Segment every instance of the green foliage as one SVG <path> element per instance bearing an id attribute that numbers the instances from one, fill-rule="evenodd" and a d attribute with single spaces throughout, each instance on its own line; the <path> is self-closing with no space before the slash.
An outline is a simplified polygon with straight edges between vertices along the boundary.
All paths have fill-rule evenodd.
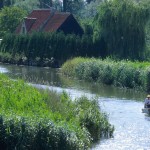
<path id="1" fill-rule="evenodd" d="M 85 146 L 83 142 L 78 140 L 78 138 L 74 132 L 74 131 L 69 130 L 67 127 L 57 126 L 52 122 L 51 121 L 44 118 L 39 121 L 37 121 L 27 118 L 29 119 L 20 118 L 22 119 L 17 119 L 14 117 L 8 118 L 8 117 L 4 119 L 2 116 L 0 119 L 0 132 L 1 136 L 0 139 L 1 147 L 3 150 L 10 149 L 35 149 L 39 150 L 44 149 L 46 150 L 51 149 L 60 149 L 64 150 L 69 149 L 67 150 L 78 149 L 83 149 L 84 145 L 86 150 L 87 149 L 89 148 Z"/>
<path id="2" fill-rule="evenodd" d="M 29 0 L 13 0 L 15 1 L 14 6 L 17 6 L 22 8 L 29 12 L 30 12 L 34 9 L 41 8 L 45 8 L 54 7 L 56 10 L 61 11 L 70 12 L 74 14 L 78 14 L 79 11 L 84 7 L 84 3 L 86 3 L 82 0 L 64 0 L 64 4 L 62 1 L 58 0 L 53 1 L 49 0 L 31 0 L 33 1 Z M 62 8 L 63 7 L 65 8 Z"/>
<path id="3" fill-rule="evenodd" d="M 136 62 L 127 61 L 121 60 L 123 61 L 114 61 L 110 59 L 104 59 L 106 60 L 97 59 L 83 58 L 79 57 L 81 58 L 75 58 L 63 64 L 62 68 L 62 72 L 66 75 L 72 76 L 73 77 L 77 77 L 78 79 L 82 79 L 90 81 L 100 82 L 105 84 L 118 86 L 121 87 L 132 88 L 141 89 L 145 91 L 149 91 L 150 90 L 149 79 L 150 74 L 149 71 L 149 67 L 150 63 L 148 62 L 140 62 L 136 61 Z"/>
<path id="4" fill-rule="evenodd" d="M 94 142 L 100 139 L 100 137 L 104 136 L 105 137 L 111 137 L 114 130 L 107 120 L 108 118 L 106 114 L 102 113 L 99 112 L 100 108 L 96 99 L 91 100 L 93 101 L 87 99 L 86 97 L 81 97 L 81 98 L 75 101 L 77 108 L 77 110 L 79 118 L 81 125 L 87 127 Z M 101 134 L 96 134 L 99 133 Z"/>
<path id="5" fill-rule="evenodd" d="M 84 1 L 82 0 L 63 0 L 63 11 L 66 12 L 70 12 L 74 14 L 78 14 L 78 13 L 84 6 Z"/>
<path id="6" fill-rule="evenodd" d="M 75 69 L 78 65 L 82 65 L 80 64 L 84 62 L 84 60 L 82 58 L 78 57 L 78 59 L 71 59 L 65 62 L 62 67 L 62 70 L 65 70 L 62 72 L 66 75 L 71 76 L 75 76 L 76 74 L 76 70 Z M 79 73 L 78 73 L 79 75 L 81 74 Z M 81 69 L 80 71 L 82 71 Z"/>
<path id="7" fill-rule="evenodd" d="M 97 7 L 102 4 L 100 3 L 103 3 L 103 0 L 91 0 L 93 1 L 89 0 L 87 0 L 92 2 L 85 4 L 85 7 L 80 10 L 80 19 L 81 17 L 83 21 L 87 19 L 92 20 L 93 20 L 96 15 L 98 12 Z"/>
<path id="8" fill-rule="evenodd" d="M 148 22 L 145 30 L 146 30 L 146 50 L 147 50 L 145 55 L 147 55 L 145 57 L 148 61 L 150 57 L 150 18 Z"/>
<path id="9" fill-rule="evenodd" d="M 39 1 L 37 0 L 31 0 L 33 1 L 29 0 L 15 0 L 15 2 L 13 6 L 16 6 L 22 9 L 28 11 L 26 12 L 30 12 L 34 9 L 40 8 L 39 7 Z"/>
<path id="10" fill-rule="evenodd" d="M 10 6 L 14 4 L 15 2 L 15 0 L 2 0 L 4 4 L 4 6 Z"/>
<path id="11" fill-rule="evenodd" d="M 134 1 L 126 0 L 115 0 L 111 1 L 106 1 L 99 6 L 99 10 L 98 13 L 95 18 L 94 25 L 95 23 L 94 32 L 94 39 L 97 40 L 103 38 L 106 43 L 107 47 L 107 54 L 113 56 L 126 59 L 126 58 L 131 59 L 143 59 L 143 55 L 145 46 L 145 27 L 146 23 L 148 20 L 150 7 L 144 7 L 144 3 L 143 5 L 132 2 Z"/>
<path id="12" fill-rule="evenodd" d="M 0 35 L 1 37 L 5 35 L 7 33 L 15 33 L 13 32 L 17 29 L 16 28 L 18 25 L 22 20 L 25 15 L 26 17 L 26 12 L 18 7 L 4 7 L 0 12 Z"/>
<path id="13" fill-rule="evenodd" d="M 25 57 L 29 60 L 33 60 L 31 61 L 35 62 L 37 57 L 41 59 L 41 65 L 43 65 L 47 60 L 51 60 L 52 57 L 57 60 L 61 64 L 68 59 L 69 59 L 76 56 L 80 56 L 84 57 L 87 56 L 91 57 L 94 56 L 96 57 L 101 55 L 103 56 L 104 51 L 103 53 L 104 46 L 101 41 L 100 45 L 92 42 L 92 37 L 88 35 L 84 35 L 81 37 L 72 34 L 68 35 L 64 35 L 63 33 L 34 33 L 30 35 L 19 35 L 9 34 L 5 36 L 4 37 L 0 46 L 1 52 L 5 53 L 9 52 L 11 56 L 19 55 Z"/>
<path id="14" fill-rule="evenodd" d="M 0 74 L 0 87 L 1 91 L 0 98 L 0 146 L 3 150 L 10 149 L 46 149 L 44 150 L 53 149 L 71 150 L 76 149 L 88 149 L 91 145 L 92 142 L 99 140 L 102 135 L 108 136 L 112 136 L 114 128 L 108 123 L 108 119 L 105 114 L 101 112 L 97 100 L 88 100 L 87 98 L 83 97 L 74 101 L 71 100 L 67 93 L 63 92 L 64 93 L 58 94 L 53 91 L 39 91 L 35 88 L 27 84 L 22 81 L 13 81 L 4 75 Z M 87 112 L 90 112 L 88 116 L 87 117 Z"/>
<path id="15" fill-rule="evenodd" d="M 84 96 L 74 100 L 74 102 L 71 101 L 71 100 L 65 92 L 64 92 L 60 95 L 57 94 L 52 92 L 53 97 L 48 99 L 47 104 L 48 102 L 48 105 L 53 112 L 57 112 L 61 113 L 65 117 L 67 121 L 72 121 L 72 118 L 77 117 L 79 122 L 81 126 L 87 128 L 89 132 L 93 142 L 95 142 L 101 138 L 102 137 L 111 137 L 113 133 L 114 129 L 110 124 L 109 124 L 107 115 L 106 114 L 101 112 L 100 109 L 97 99 L 90 99 L 90 100 L 86 97 L 84 97 Z M 49 99 L 53 99 L 54 97 L 55 101 Z M 69 108 L 71 109 L 68 109 Z"/>

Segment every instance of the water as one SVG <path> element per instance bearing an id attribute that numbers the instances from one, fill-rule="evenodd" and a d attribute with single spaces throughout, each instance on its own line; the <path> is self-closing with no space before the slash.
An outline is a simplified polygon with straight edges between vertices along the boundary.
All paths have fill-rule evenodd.
<path id="1" fill-rule="evenodd" d="M 110 150 L 110 146 L 112 150 L 149 150 L 150 148 L 150 126 L 150 118 L 141 113 L 141 109 L 143 106 L 143 102 L 139 102 L 131 100 L 113 99 L 105 99 L 105 98 L 101 100 L 104 104 L 103 109 L 107 112 L 109 113 L 109 119 L 111 123 L 115 126 L 114 138 L 108 139 L 103 140 L 94 147 L 93 150 Z"/>
<path id="2" fill-rule="evenodd" d="M 20 78 L 25 80 L 31 83 L 35 86 L 41 88 L 47 88 L 61 92 L 64 90 L 68 92 L 73 99 L 82 95 L 85 95 L 89 97 L 97 96 L 102 110 L 108 114 L 110 123 L 115 127 L 114 137 L 109 139 L 104 139 L 99 142 L 90 149 L 95 150 L 149 150 L 150 148 L 150 118 L 144 114 L 140 112 L 143 106 L 143 100 L 147 94 L 143 92 L 136 92 L 132 90 L 126 90 L 104 85 L 99 85 L 95 83 L 90 83 L 76 80 L 72 80 L 61 75 L 59 69 L 39 68 L 35 67 L 31 67 L 19 66 L 21 67 L 10 65 L 4 65 L 0 64 L 0 72 L 8 74 L 11 78 Z"/>

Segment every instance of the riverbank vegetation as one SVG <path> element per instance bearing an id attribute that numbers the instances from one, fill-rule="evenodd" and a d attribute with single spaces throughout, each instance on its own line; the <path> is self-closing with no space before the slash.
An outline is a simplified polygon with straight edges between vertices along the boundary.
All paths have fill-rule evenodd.
<path id="1" fill-rule="evenodd" d="M 7 77 L 0 74 L 0 86 L 1 90 L 0 99 L 0 146 L 3 150 L 8 149 L 69 149 L 88 149 L 92 143 L 98 140 L 103 136 L 107 137 L 111 137 L 113 133 L 113 127 L 109 124 L 107 115 L 101 111 L 96 99 L 90 100 L 85 97 L 82 97 L 72 101 L 68 95 L 64 92 L 59 94 L 53 91 L 39 91 L 33 87 L 27 84 L 22 81 L 12 81 Z"/>
<path id="2" fill-rule="evenodd" d="M 103 56 L 105 52 L 103 51 L 104 47 L 102 41 L 96 44 L 97 43 L 92 42 L 92 37 L 90 36 L 85 35 L 81 37 L 73 34 L 71 35 L 66 35 L 62 33 L 33 33 L 35 34 L 25 35 L 20 35 L 10 34 L 4 37 L 0 46 L 1 51 L 0 56 L 0 61 L 7 63 L 20 64 L 30 65 L 43 66 L 48 66 L 53 67 L 53 65 L 56 67 L 60 65 L 65 61 L 70 58 L 75 56 L 90 57 L 95 57 L 100 55 Z M 57 60 L 57 63 L 52 61 Z"/>
<path id="3" fill-rule="evenodd" d="M 136 61 L 134 62 L 126 60 L 118 61 L 113 60 L 108 58 L 108 59 L 101 60 L 103 59 L 88 58 L 84 58 L 78 57 L 80 58 L 75 58 L 64 63 L 62 67 L 62 72 L 66 75 L 77 78 L 80 80 L 87 80 L 89 81 L 103 83 L 108 85 L 112 85 L 120 87 L 130 88 L 139 89 L 150 92 L 150 63 L 148 62 L 140 62 Z"/>

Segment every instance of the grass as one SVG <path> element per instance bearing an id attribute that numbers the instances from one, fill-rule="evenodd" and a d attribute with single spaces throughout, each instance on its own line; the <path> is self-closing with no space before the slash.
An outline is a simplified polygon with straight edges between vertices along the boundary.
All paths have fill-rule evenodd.
<path id="1" fill-rule="evenodd" d="M 113 133 L 114 129 L 108 121 L 108 117 L 105 113 L 101 112 L 100 107 L 96 99 L 90 100 L 86 97 L 82 97 L 73 101 L 71 99 L 66 92 L 59 94 L 53 91 L 39 91 L 35 88 L 25 83 L 21 80 L 17 81 L 13 81 L 4 75 L 0 74 L 0 87 L 1 91 L 0 96 L 0 146 L 3 150 L 8 149 L 34 149 L 38 150 L 43 149 L 47 150 L 50 149 L 72 150 L 77 149 L 88 149 L 92 143 L 97 141 L 103 136 L 107 137 L 111 137 Z"/>
<path id="2" fill-rule="evenodd" d="M 62 72 L 66 75 L 71 76 L 76 78 L 90 81 L 99 82 L 109 85 L 113 85 L 121 87 L 139 89 L 146 91 L 150 91 L 150 84 L 149 80 L 150 72 L 150 63 L 148 62 L 140 62 L 136 61 L 134 62 L 126 60 L 118 61 L 113 60 L 108 58 L 104 60 L 100 59 L 90 58 L 84 58 L 78 57 L 80 58 L 75 58 L 64 63 L 62 67 Z"/>

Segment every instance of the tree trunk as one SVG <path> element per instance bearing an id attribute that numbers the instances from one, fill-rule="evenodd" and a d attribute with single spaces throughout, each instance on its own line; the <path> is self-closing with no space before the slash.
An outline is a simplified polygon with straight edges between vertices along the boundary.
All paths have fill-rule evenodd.
<path id="1" fill-rule="evenodd" d="M 0 1 L 0 9 L 2 9 L 4 5 L 4 0 Z"/>
<path id="2" fill-rule="evenodd" d="M 66 12 L 66 8 L 67 0 L 63 0 L 63 12 Z"/>
<path id="3" fill-rule="evenodd" d="M 54 6 L 53 5 L 52 0 L 50 0 L 50 7 Z"/>

